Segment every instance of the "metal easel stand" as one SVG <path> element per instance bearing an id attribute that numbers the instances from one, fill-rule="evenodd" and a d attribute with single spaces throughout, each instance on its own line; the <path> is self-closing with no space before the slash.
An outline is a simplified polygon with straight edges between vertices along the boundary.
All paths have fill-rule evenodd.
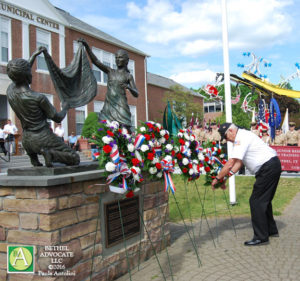
<path id="1" fill-rule="evenodd" d="M 186 232 L 187 233 L 192 244 L 197 257 L 198 262 L 198 266 L 199 268 L 201 264 L 202 265 L 198 252 L 197 248 L 189 232 L 186 224 L 182 213 L 179 206 L 178 202 L 174 193 L 172 192 L 173 197 L 177 207 L 179 213 L 182 220 L 183 221 Z"/>
<path id="2" fill-rule="evenodd" d="M 206 223 L 210 234 L 215 248 L 216 248 L 216 245 L 214 239 L 213 234 L 209 225 L 205 210 L 204 205 L 204 201 L 202 201 L 201 197 L 196 181 L 195 182 L 195 186 L 198 196 L 201 206 L 202 211 L 201 212 L 201 218 L 199 232 L 199 236 L 200 238 L 202 223 L 202 219 L 204 215 L 206 222 Z M 205 189 L 204 200 L 205 200 L 206 191 L 206 187 L 205 185 Z"/>

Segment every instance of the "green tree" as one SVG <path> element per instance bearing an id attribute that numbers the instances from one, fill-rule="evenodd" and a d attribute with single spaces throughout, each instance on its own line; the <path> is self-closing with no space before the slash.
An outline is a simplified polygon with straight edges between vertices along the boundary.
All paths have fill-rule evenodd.
<path id="1" fill-rule="evenodd" d="M 179 85 L 175 85 L 170 87 L 170 90 L 164 93 L 163 101 L 167 104 L 167 101 L 170 101 L 171 107 L 172 105 L 174 111 L 179 118 L 182 119 L 182 118 L 188 122 L 191 120 L 193 114 L 194 118 L 196 118 L 196 116 L 201 123 L 203 119 L 203 109 L 202 104 L 200 104 L 196 101 L 196 97 L 191 93 L 191 91 L 184 88 Z"/>
<path id="2" fill-rule="evenodd" d="M 94 133 L 96 132 L 99 127 L 98 118 L 98 114 L 94 112 L 90 112 L 85 120 L 82 131 L 82 136 L 86 137 L 87 138 L 91 138 Z"/>

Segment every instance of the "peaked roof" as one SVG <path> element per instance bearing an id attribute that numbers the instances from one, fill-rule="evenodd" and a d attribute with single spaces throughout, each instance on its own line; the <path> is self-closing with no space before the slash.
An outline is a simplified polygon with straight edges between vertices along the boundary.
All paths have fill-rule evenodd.
<path id="1" fill-rule="evenodd" d="M 100 39 L 107 42 L 133 52 L 136 53 L 141 54 L 139 55 L 150 57 L 147 54 L 127 44 L 120 40 L 119 40 L 112 36 L 88 24 L 71 15 L 71 14 L 59 8 L 55 7 L 59 13 L 63 16 L 68 23 L 69 24 L 69 28 L 74 29 Z"/>
<path id="2" fill-rule="evenodd" d="M 205 98 L 204 96 L 184 86 L 169 78 L 155 74 L 148 72 L 147 73 L 147 84 L 149 84 L 161 87 L 166 89 L 170 89 L 171 86 L 179 86 L 183 88 L 184 90 L 189 91 L 192 95 L 200 97 Z"/>
<path id="3" fill-rule="evenodd" d="M 68 23 L 67 22 L 55 8 L 48 0 L 31 1 L 17 0 L 4 0 L 8 3 L 14 5 L 12 6 L 17 6 L 21 8 L 22 10 L 26 10 L 42 16 L 49 19 L 62 24 L 64 25 Z M 16 13 L 15 15 L 21 16 L 20 15 Z"/>

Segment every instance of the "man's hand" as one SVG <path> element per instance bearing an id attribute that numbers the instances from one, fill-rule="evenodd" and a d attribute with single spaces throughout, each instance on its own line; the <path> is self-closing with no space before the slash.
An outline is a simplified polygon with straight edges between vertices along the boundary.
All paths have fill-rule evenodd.
<path id="1" fill-rule="evenodd" d="M 217 187 L 219 187 L 224 190 L 227 188 L 226 185 L 226 180 L 225 178 L 221 180 L 215 179 L 213 180 L 211 184 L 212 189 L 215 190 L 217 185 L 220 185 Z"/>
<path id="2" fill-rule="evenodd" d="M 226 183 L 225 181 L 224 181 L 221 186 L 221 189 L 224 190 L 227 188 Z"/>
<path id="3" fill-rule="evenodd" d="M 216 185 L 220 182 L 216 179 L 213 179 L 212 183 L 211 184 L 212 189 L 214 190 Z"/>

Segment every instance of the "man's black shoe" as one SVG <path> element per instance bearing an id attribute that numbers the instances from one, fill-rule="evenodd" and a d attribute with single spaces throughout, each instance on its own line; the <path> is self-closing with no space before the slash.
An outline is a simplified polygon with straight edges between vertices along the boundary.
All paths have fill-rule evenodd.
<path id="1" fill-rule="evenodd" d="M 269 237 L 279 237 L 279 233 L 278 232 L 276 233 L 269 234 Z"/>
<path id="2" fill-rule="evenodd" d="M 244 242 L 244 245 L 247 246 L 256 246 L 269 244 L 269 240 L 251 239 L 253 240 L 251 240 Z"/>

